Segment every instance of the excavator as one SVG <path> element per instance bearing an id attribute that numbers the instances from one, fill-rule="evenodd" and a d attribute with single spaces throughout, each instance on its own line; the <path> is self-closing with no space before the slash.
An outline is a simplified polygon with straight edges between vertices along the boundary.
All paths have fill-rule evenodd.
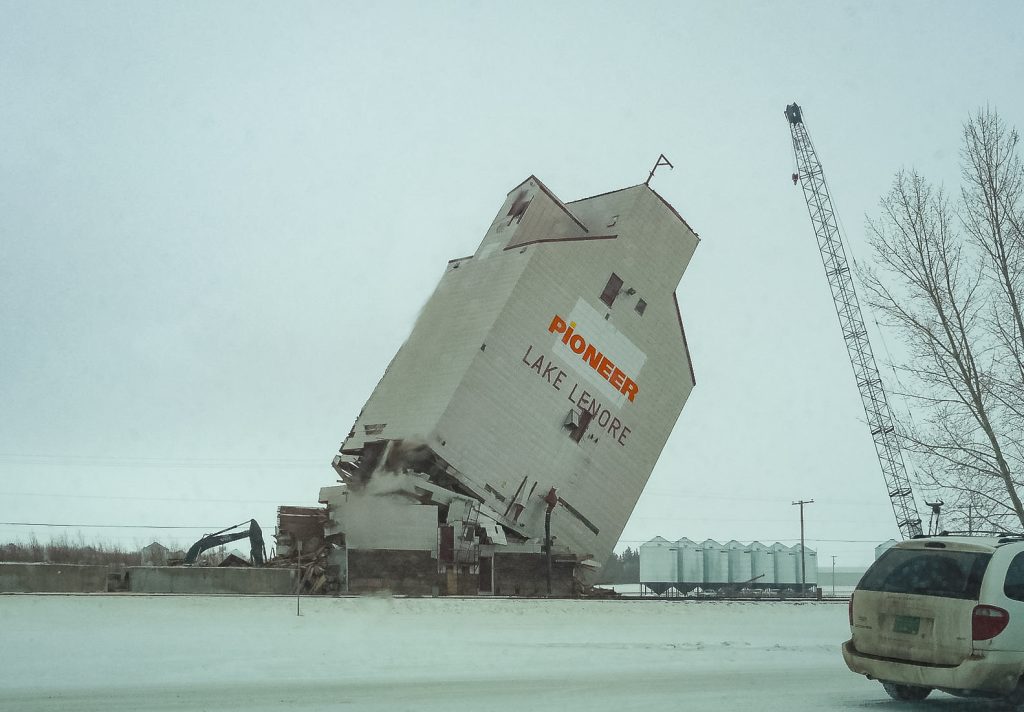
<path id="1" fill-rule="evenodd" d="M 210 534 L 205 535 L 190 547 L 182 564 L 189 566 L 195 565 L 201 553 L 211 548 L 249 537 L 251 550 L 251 559 L 253 566 L 263 566 L 266 560 L 266 551 L 263 538 L 262 531 L 254 518 L 247 522 L 243 522 Z"/>

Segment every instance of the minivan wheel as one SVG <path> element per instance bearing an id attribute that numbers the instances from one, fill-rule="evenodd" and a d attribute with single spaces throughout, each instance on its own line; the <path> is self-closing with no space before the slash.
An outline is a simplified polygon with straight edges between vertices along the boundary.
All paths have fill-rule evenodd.
<path id="1" fill-rule="evenodd" d="M 925 699 L 932 692 L 932 688 L 915 686 L 886 682 L 881 682 L 886 693 L 892 698 L 896 700 L 907 701 L 917 701 Z"/>

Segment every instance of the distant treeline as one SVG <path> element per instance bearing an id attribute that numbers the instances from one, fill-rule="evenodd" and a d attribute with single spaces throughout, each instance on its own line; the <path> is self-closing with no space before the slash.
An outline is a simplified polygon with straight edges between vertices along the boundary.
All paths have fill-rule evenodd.
<path id="1" fill-rule="evenodd" d="M 613 553 L 605 563 L 600 572 L 598 582 L 600 584 L 633 583 L 639 583 L 640 577 L 639 552 L 628 547 L 621 555 Z"/>
<path id="2" fill-rule="evenodd" d="M 135 550 L 129 551 L 115 545 L 98 544 L 94 545 L 71 541 L 65 535 L 44 545 L 33 537 L 26 543 L 9 543 L 0 545 L 0 561 L 17 562 L 39 562 L 69 564 L 92 564 L 136 566 L 141 565 L 141 553 Z"/>

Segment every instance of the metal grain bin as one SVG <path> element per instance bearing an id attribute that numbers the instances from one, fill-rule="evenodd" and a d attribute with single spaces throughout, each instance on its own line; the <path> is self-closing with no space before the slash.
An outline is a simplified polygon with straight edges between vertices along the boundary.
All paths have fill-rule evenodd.
<path id="1" fill-rule="evenodd" d="M 775 583 L 775 574 L 774 553 L 771 548 L 755 540 L 749 547 L 751 554 L 751 578 L 756 579 L 752 584 L 756 587 L 772 587 Z"/>
<path id="2" fill-rule="evenodd" d="M 677 581 L 678 561 L 676 545 L 659 536 L 639 546 L 640 562 L 640 582 L 659 595 L 674 587 Z"/>
<path id="3" fill-rule="evenodd" d="M 735 540 L 733 540 L 724 545 L 728 552 L 728 579 L 730 583 L 748 583 L 752 577 L 752 553 L 749 546 Z"/>
<path id="4" fill-rule="evenodd" d="M 804 558 L 806 562 L 807 571 L 805 583 L 809 586 L 817 586 L 818 580 L 818 576 L 817 555 L 816 551 L 806 547 Z M 793 547 L 796 569 L 796 582 L 799 583 L 804 581 L 802 577 L 802 561 L 800 553 L 800 544 Z"/>
<path id="5" fill-rule="evenodd" d="M 895 539 L 891 539 L 883 543 L 882 543 L 875 547 L 875 561 L 886 551 L 890 548 L 896 545 L 898 543 Z"/>
<path id="6" fill-rule="evenodd" d="M 685 537 L 678 540 L 675 544 L 677 548 L 678 559 L 679 589 L 684 592 L 691 590 L 704 584 L 704 554 L 701 546 Z"/>
<path id="7" fill-rule="evenodd" d="M 793 548 L 777 542 L 770 547 L 774 557 L 774 561 L 776 585 L 780 587 L 794 587 L 797 583 L 797 569 L 796 554 Z"/>
<path id="8" fill-rule="evenodd" d="M 709 539 L 701 543 L 704 557 L 704 582 L 706 586 L 724 585 L 728 583 L 728 550 L 721 544 L 714 540 Z"/>

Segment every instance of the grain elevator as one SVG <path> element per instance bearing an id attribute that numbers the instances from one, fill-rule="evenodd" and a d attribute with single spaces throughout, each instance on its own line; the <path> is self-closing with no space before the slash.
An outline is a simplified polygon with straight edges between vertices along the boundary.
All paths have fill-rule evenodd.
<path id="1" fill-rule="evenodd" d="M 609 556 L 696 381 L 675 291 L 697 245 L 697 235 L 675 209 L 645 183 L 564 204 L 533 175 L 510 191 L 474 254 L 450 261 L 408 338 L 388 366 L 332 461 L 341 483 L 321 491 L 347 591 L 383 589 L 411 593 L 566 594 Z"/>

